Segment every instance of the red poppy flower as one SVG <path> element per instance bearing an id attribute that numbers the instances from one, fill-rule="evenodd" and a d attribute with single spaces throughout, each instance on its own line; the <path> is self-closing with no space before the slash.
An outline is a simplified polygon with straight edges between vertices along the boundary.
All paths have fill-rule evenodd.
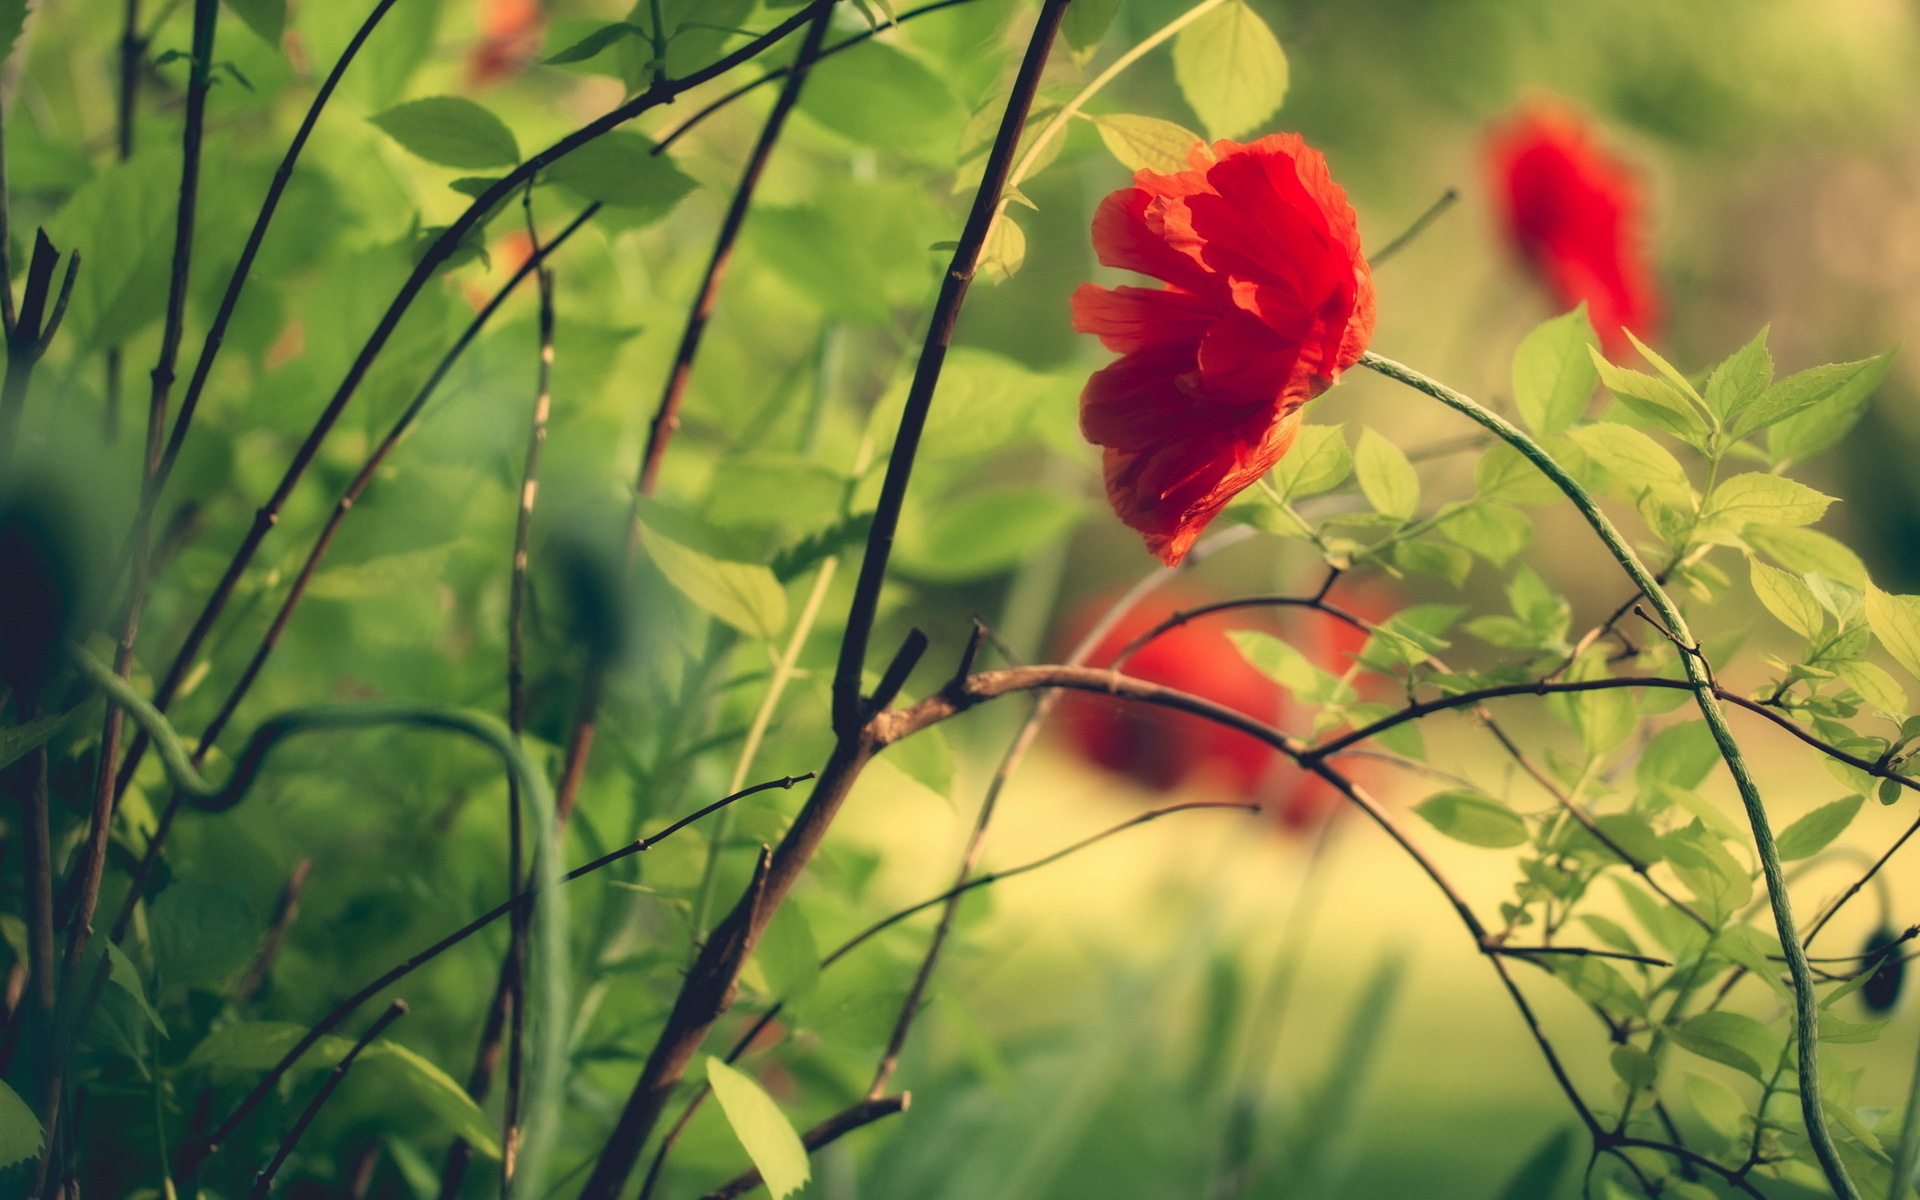
<path id="1" fill-rule="evenodd" d="M 1337 790 L 1316 776 L 1306 775 L 1265 742 L 1191 714 L 1076 690 L 1062 696 L 1058 717 L 1068 743 L 1080 756 L 1153 792 L 1187 787 L 1213 788 L 1224 794 L 1262 802 L 1285 829 L 1305 830 L 1345 802 Z M 1172 629 L 1150 642 L 1121 667 L 1124 674 L 1203 697 L 1300 736 L 1308 736 L 1312 711 L 1247 662 L 1228 636 L 1227 630 L 1253 628 L 1280 634 L 1323 670 L 1343 675 L 1366 642 L 1366 633 L 1323 613 L 1288 609 L 1279 615 L 1250 611 L 1207 617 Z M 1087 661 L 1094 666 L 1108 666 L 1123 647 L 1177 610 L 1205 602 L 1194 595 L 1164 592 L 1134 608 L 1106 637 Z M 1075 642 L 1106 612 L 1112 598 L 1098 598 L 1078 612 L 1069 632 Z"/>
<path id="2" fill-rule="evenodd" d="M 1106 196 L 1093 219 L 1093 240 L 1100 262 L 1160 279 L 1163 288 L 1081 286 L 1072 297 L 1074 327 L 1125 356 L 1092 375 L 1081 397 L 1081 428 L 1088 440 L 1103 447 L 1107 495 L 1116 512 L 1165 563 L 1177 563 L 1221 507 L 1267 472 L 1292 443 L 1302 405 L 1322 392 L 1364 352 L 1374 324 L 1374 298 L 1353 211 L 1320 155 L 1295 135 L 1278 133 L 1244 145 L 1225 140 L 1191 151 L 1192 169 L 1170 175 L 1140 170 L 1133 185 Z"/>
<path id="3" fill-rule="evenodd" d="M 1626 329 L 1648 342 L 1657 338 L 1661 306 L 1653 271 L 1646 257 L 1641 186 L 1632 170 L 1593 141 L 1583 120 L 1562 108 L 1540 108 L 1524 112 L 1492 136 L 1489 145 L 1495 198 L 1511 241 L 1567 309 L 1583 302 L 1609 356 L 1627 352 Z"/>
<path id="4" fill-rule="evenodd" d="M 481 18 L 482 39 L 469 54 L 467 66 L 468 86 L 472 88 L 496 82 L 518 73 L 537 55 L 545 19 L 540 0 L 485 0 Z"/>

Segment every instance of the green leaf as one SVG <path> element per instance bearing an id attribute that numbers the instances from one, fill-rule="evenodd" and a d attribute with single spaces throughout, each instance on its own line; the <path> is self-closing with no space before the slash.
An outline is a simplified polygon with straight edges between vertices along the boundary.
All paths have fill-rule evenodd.
<path id="1" fill-rule="evenodd" d="M 1909 711 L 1909 702 L 1904 690 L 1892 676 L 1876 664 L 1865 661 L 1831 662 L 1826 664 L 1871 706 L 1881 711 L 1891 713 L 1905 713 Z"/>
<path id="2" fill-rule="evenodd" d="M 991 224 L 976 267 L 976 277 L 991 284 L 1008 282 L 1017 274 L 1024 262 L 1026 254 L 1026 238 L 1023 230 L 1011 216 L 1004 212 L 996 215 Z"/>
<path id="3" fill-rule="evenodd" d="M 1790 572 L 1799 575 L 1818 574 L 1846 584 L 1857 590 L 1866 586 L 1865 566 L 1857 554 L 1833 537 L 1812 529 L 1782 526 L 1750 526 L 1742 537 L 1753 548 L 1765 554 Z"/>
<path id="4" fill-rule="evenodd" d="M 1721 759 L 1719 750 L 1706 723 L 1701 720 L 1688 720 L 1662 730 L 1649 741 L 1635 768 L 1636 783 L 1643 791 L 1661 783 L 1681 789 L 1697 788 Z"/>
<path id="5" fill-rule="evenodd" d="M 24 23 L 29 11 L 29 0 L 0 0 L 0 62 L 10 57 L 24 28 Z"/>
<path id="6" fill-rule="evenodd" d="M 1533 527 L 1531 521 L 1515 507 L 1495 501 L 1482 501 L 1457 511 L 1439 523 L 1440 532 L 1458 545 L 1481 555 L 1496 566 L 1502 566 L 1530 543 Z"/>
<path id="7" fill-rule="evenodd" d="M 4 1081 L 0 1081 L 0 1169 L 37 1157 L 44 1143 L 44 1131 L 30 1106 Z"/>
<path id="8" fill-rule="evenodd" d="M 1738 418 L 1766 393 L 1772 381 L 1773 364 L 1766 346 L 1768 329 L 1763 327 L 1750 342 L 1718 365 L 1710 375 L 1704 400 L 1709 410 L 1723 423 L 1733 425 L 1732 437 L 1740 437 Z"/>
<path id="9" fill-rule="evenodd" d="M 1369 427 L 1362 430 L 1354 455 L 1354 470 L 1359 486 L 1371 505 L 1379 512 L 1404 520 L 1411 519 L 1418 507 L 1421 489 L 1418 475 L 1404 453 L 1393 443 Z"/>
<path id="10" fill-rule="evenodd" d="M 1499 800 L 1482 793 L 1462 791 L 1447 791 L 1432 796 L 1415 807 L 1415 811 L 1438 831 L 1455 840 L 1471 845 L 1490 848 L 1505 848 L 1523 844 L 1530 836 L 1525 820 Z"/>
<path id="11" fill-rule="evenodd" d="M 1874 635 L 1893 658 L 1912 675 L 1920 678 L 1920 597 L 1890 595 L 1869 582 L 1865 595 L 1865 612 Z"/>
<path id="12" fill-rule="evenodd" d="M 1751 523 L 1766 526 L 1801 526 L 1814 523 L 1822 517 L 1835 499 L 1783 476 L 1748 471 L 1720 482 L 1706 499 L 1702 524 L 1712 523 L 1735 534 Z"/>
<path id="13" fill-rule="evenodd" d="M 965 119 L 962 108 L 947 84 L 915 58 L 894 47 L 871 39 L 822 63 L 809 76 L 799 107 L 812 121 L 861 145 L 907 153 L 927 160 L 946 155 L 945 165 L 952 165 L 951 152 Z"/>
<path id="14" fill-rule="evenodd" d="M 117 944 L 108 938 L 101 938 L 105 953 L 110 962 L 110 981 L 129 996 L 162 1036 L 167 1034 L 166 1026 L 148 1000 L 143 982 L 138 970 Z"/>
<path id="15" fill-rule="evenodd" d="M 662 215 L 697 185 L 664 154 L 654 154 L 655 143 L 641 134 L 616 130 L 583 145 L 543 169 L 542 179 L 565 186 L 587 199 L 622 208 L 642 209 Z"/>
<path id="16" fill-rule="evenodd" d="M 1076 55 L 1089 54 L 1102 41 L 1118 10 L 1120 0 L 1079 0 L 1069 6 L 1061 25 L 1061 35 Z"/>
<path id="17" fill-rule="evenodd" d="M 459 97 L 441 96 L 410 101 L 373 116 L 370 120 L 410 152 L 431 163 L 454 168 L 469 169 L 516 165 L 520 159 L 516 138 L 500 118 L 474 102 Z"/>
<path id="18" fill-rule="evenodd" d="M 1464 549 L 1434 541 L 1398 541 L 1393 548 L 1394 561 L 1399 567 L 1410 572 L 1433 575 L 1447 580 L 1455 587 L 1462 586 L 1472 571 L 1473 557 Z"/>
<path id="19" fill-rule="evenodd" d="M 286 1022 L 252 1021 L 223 1026 L 210 1034 L 197 1045 L 187 1060 L 187 1066 L 263 1072 L 277 1065 L 308 1031 L 306 1027 Z M 346 1038 L 324 1034 L 298 1061 L 295 1068 L 305 1070 L 327 1068 L 337 1064 L 352 1047 Z"/>
<path id="20" fill-rule="evenodd" d="M 626 22 L 612 22 L 603 25 L 543 60 L 549 65 L 562 65 L 588 60 L 598 55 L 616 43 L 630 37 L 648 40 L 649 34 L 641 26 Z"/>
<path id="21" fill-rule="evenodd" d="M 1301 425 L 1290 450 L 1270 472 L 1269 480 L 1285 499 L 1292 500 L 1326 491 L 1345 481 L 1353 471 L 1353 460 L 1346 444 L 1343 425 Z"/>
<path id="22" fill-rule="evenodd" d="M 1557 502 L 1563 496 L 1558 487 L 1542 472 L 1510 446 L 1500 444 L 1491 448 L 1482 456 L 1475 469 L 1475 488 L 1482 497 L 1520 506 L 1536 506 Z"/>
<path id="23" fill-rule="evenodd" d="M 1832 1044 L 1866 1044 L 1877 1040 L 1886 1028 L 1887 1021 L 1855 1022 L 1841 1018 L 1828 1009 L 1822 1008 L 1818 1015 L 1817 1027 L 1822 1042 Z"/>
<path id="24" fill-rule="evenodd" d="M 930 727 L 916 732 L 911 736 L 891 744 L 886 748 L 885 760 L 934 793 L 944 798 L 952 797 L 955 774 L 955 758 L 944 732 L 937 727 Z"/>
<path id="25" fill-rule="evenodd" d="M 1783 1047 L 1780 1038 L 1758 1021 L 1739 1013 L 1717 1010 L 1698 1014 L 1668 1031 L 1675 1042 L 1692 1053 L 1735 1068 L 1764 1083 L 1780 1059 Z"/>
<path id="26" fill-rule="evenodd" d="M 1752 878 L 1727 850 L 1720 839 L 1729 833 L 1717 823 L 1710 830 L 1701 808 L 1693 808 L 1699 820 L 1685 828 L 1665 835 L 1662 840 L 1664 856 L 1676 874 L 1700 902 L 1722 916 L 1730 914 L 1748 902 L 1752 895 Z M 1688 794 L 1675 791 L 1672 798 L 1685 804 Z"/>
<path id="27" fill-rule="evenodd" d="M 1616 1075 L 1631 1088 L 1638 1090 L 1652 1087 L 1658 1076 L 1658 1062 L 1648 1053 L 1639 1047 L 1628 1044 L 1615 1046 L 1610 1055 L 1610 1062 Z"/>
<path id="28" fill-rule="evenodd" d="M 1749 410 L 1743 423 L 1755 430 L 1767 428 L 1766 450 L 1779 462 L 1796 462 L 1810 458 L 1835 444 L 1854 424 L 1889 369 L 1895 350 L 1869 359 L 1812 368 L 1776 383 L 1762 400 Z"/>
<path id="29" fill-rule="evenodd" d="M 1777 848 L 1781 861 L 1791 861 L 1808 857 L 1822 850 L 1847 828 L 1859 811 L 1865 798 L 1856 794 L 1822 805 L 1794 821 L 1777 836 Z"/>
<path id="30" fill-rule="evenodd" d="M 4 768 L 51 739 L 73 713 L 71 710 L 15 726 L 0 728 L 0 768 Z"/>
<path id="31" fill-rule="evenodd" d="M 1687 393 L 1667 380 L 1611 364 L 1594 348 L 1589 353 L 1603 384 L 1628 409 L 1643 419 L 1670 433 L 1696 443 L 1705 438 L 1707 427 L 1701 413 L 1690 400 Z"/>
<path id="32" fill-rule="evenodd" d="M 488 1159 L 499 1159 L 500 1150 L 491 1121 L 463 1087 L 438 1066 L 407 1047 L 381 1038 L 361 1053 L 359 1072 L 369 1072 L 388 1085 L 382 1092 L 398 1092 L 419 1107 L 434 1113 L 448 1128 Z"/>
<path id="33" fill-rule="evenodd" d="M 1633 495 L 1649 491 L 1674 507 L 1691 507 L 1691 487 L 1684 469 L 1673 455 L 1646 433 L 1610 421 L 1569 430 L 1566 436 Z"/>
<path id="34" fill-rule="evenodd" d="M 746 635 L 770 641 L 785 628 L 789 616 L 786 593 L 769 567 L 755 563 L 725 561 L 701 553 L 672 540 L 649 528 L 643 541 L 650 557 L 669 582 L 697 607 Z"/>
<path id="35" fill-rule="evenodd" d="M 1587 956 L 1549 956 L 1545 961 L 1552 973 L 1564 981 L 1581 998 L 1611 1011 L 1617 1015 L 1645 1018 L 1647 1011 L 1645 1001 L 1615 966 L 1602 958 Z"/>
<path id="36" fill-rule="evenodd" d="M 788 1002 L 805 1000 L 819 983 L 821 955 L 811 927 L 799 906 L 790 899 L 777 909 L 754 952 L 773 995 Z"/>
<path id="37" fill-rule="evenodd" d="M 226 0 L 228 7 L 256 34 L 271 47 L 279 48 L 284 34 L 286 19 L 286 0 Z M 4 25 L 4 17 L 0 17 L 0 25 Z"/>
<path id="38" fill-rule="evenodd" d="M 1170 175 L 1190 168 L 1189 151 L 1204 143 L 1199 135 L 1175 123 L 1157 118 L 1130 114 L 1106 114 L 1092 118 L 1104 143 L 1117 160 L 1130 170 L 1146 169 Z"/>
<path id="39" fill-rule="evenodd" d="M 707 1075 L 710 1086 L 738 1140 L 760 1172 L 774 1200 L 778 1200 L 806 1185 L 811 1176 L 807 1151 L 779 1106 L 754 1080 L 711 1055 L 707 1061 Z"/>
<path id="40" fill-rule="evenodd" d="M 164 312 L 178 182 L 177 154 L 170 157 L 157 147 L 104 169 L 79 188 L 50 223 L 47 234 L 60 249 L 78 251 L 86 267 L 77 274 L 68 312 L 60 331 L 62 342 L 71 338 L 75 353 L 87 354 L 120 343 L 158 319 Z"/>
<path id="41" fill-rule="evenodd" d="M 1337 675 L 1316 666 L 1299 649 L 1280 637 L 1259 630 L 1228 630 L 1227 635 L 1245 659 L 1258 670 L 1272 678 L 1304 703 L 1345 705 L 1352 703 L 1358 693 Z"/>
<path id="42" fill-rule="evenodd" d="M 1173 48 L 1174 74 L 1182 93 L 1211 137 L 1238 137 L 1261 125 L 1280 107 L 1288 91 L 1289 73 L 1286 56 L 1269 26 L 1242 0 L 1230 0 L 1177 33 Z"/>
<path id="43" fill-rule="evenodd" d="M 151 914 L 154 955 L 160 980 L 167 984 L 204 985 L 216 984 L 247 963 L 258 945 L 263 929 L 247 894 L 229 885 L 188 879 L 175 881 L 153 902 Z"/>
<path id="44" fill-rule="evenodd" d="M 308 588 L 308 595 L 315 598 L 344 601 L 374 598 L 431 587 L 445 577 L 448 561 L 460 543 L 449 543 L 436 547 L 376 557 L 359 563 L 328 568 L 313 575 Z"/>
<path id="45" fill-rule="evenodd" d="M 1066 536 L 1082 518 L 1085 509 L 1079 500 L 1050 488 L 1006 485 L 940 504 L 937 511 L 903 532 L 898 560 L 903 571 L 922 579 L 944 582 L 983 578 L 1009 570 L 1033 552 Z"/>
<path id="46" fill-rule="evenodd" d="M 1809 639 L 1816 637 L 1825 626 L 1826 614 L 1805 583 L 1795 576 L 1768 566 L 1755 558 L 1750 561 L 1750 579 L 1755 593 L 1767 610 L 1789 628 Z"/>
<path id="47" fill-rule="evenodd" d="M 1560 432 L 1581 416 L 1594 390 L 1598 376 L 1591 350 L 1598 345 L 1584 302 L 1574 310 L 1536 326 L 1517 347 L 1511 368 L 1515 402 L 1529 427 L 1543 436 Z"/>

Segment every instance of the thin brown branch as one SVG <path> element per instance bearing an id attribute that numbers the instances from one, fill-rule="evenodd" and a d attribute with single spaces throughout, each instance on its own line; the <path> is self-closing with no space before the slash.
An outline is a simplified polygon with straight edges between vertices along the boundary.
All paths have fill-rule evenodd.
<path id="1" fill-rule="evenodd" d="M 407 1013 L 408 1007 L 403 1000 L 395 1000 L 360 1037 L 328 1074 L 320 1088 L 283 1139 L 269 1163 L 256 1174 L 248 1200 L 266 1200 L 276 1175 L 320 1110 L 349 1072 L 362 1051 L 396 1020 Z"/>
<path id="2" fill-rule="evenodd" d="M 251 1000 L 266 982 L 289 933 L 299 914 L 301 898 L 311 873 L 313 862 L 311 856 L 302 856 L 295 864 L 283 888 L 267 933 L 257 953 L 236 986 L 234 994 L 241 1001 Z"/>

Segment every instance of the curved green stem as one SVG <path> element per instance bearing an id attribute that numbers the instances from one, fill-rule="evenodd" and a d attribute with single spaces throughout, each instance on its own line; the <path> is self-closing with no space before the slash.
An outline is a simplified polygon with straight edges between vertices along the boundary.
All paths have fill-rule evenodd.
<path id="1" fill-rule="evenodd" d="M 497 753 L 535 811 L 534 827 L 542 832 L 536 845 L 535 868 L 542 897 L 537 907 L 543 1009 L 536 1065 L 532 1074 L 529 1131 L 522 1148 L 517 1174 L 532 1194 L 538 1194 L 539 1169 L 555 1128 L 563 1093 L 568 1046 L 569 974 L 566 960 L 568 923 L 555 836 L 553 791 L 546 775 L 505 723 L 483 712 L 430 703 L 384 702 L 316 706 L 288 711 L 262 723 L 245 744 L 226 783 L 215 785 L 194 769 L 187 744 L 161 712 L 107 665 L 76 646 L 70 656 L 83 675 L 140 725 L 158 751 L 173 785 L 204 811 L 224 811 L 239 803 L 257 780 L 270 750 L 287 736 L 302 733 L 402 725 L 451 731 L 482 743 Z M 209 1140 L 216 1143 L 232 1130 L 222 1128 Z"/>
<path id="2" fill-rule="evenodd" d="M 1797 929 L 1778 852 L 1759 788 L 1724 716 L 1709 669 L 1680 611 L 1584 487 L 1522 430 L 1468 397 L 1402 364 L 1367 352 L 1360 364 L 1428 395 L 1475 421 L 1514 448 L 1551 480 L 1574 504 L 1651 606 L 1681 649 L 1680 659 L 1698 707 L 1739 791 L 1761 863 L 1770 904 L 1795 992 L 1796 1036 L 1801 1105 L 1809 1140 L 1829 1184 L 1841 1200 L 1862 1200 L 1838 1155 L 1822 1107 L 1819 1077 L 1817 1020 L 1819 1011 L 1813 977 Z"/>

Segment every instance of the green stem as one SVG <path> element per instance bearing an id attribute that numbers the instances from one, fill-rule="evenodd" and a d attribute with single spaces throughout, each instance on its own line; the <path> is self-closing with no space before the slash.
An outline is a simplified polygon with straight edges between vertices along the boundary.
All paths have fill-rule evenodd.
<path id="1" fill-rule="evenodd" d="M 1367 352 L 1360 364 L 1428 395 L 1475 421 L 1514 448 L 1547 476 L 1576 506 L 1682 648 L 1680 659 L 1698 707 L 1739 790 L 1761 863 L 1770 904 L 1794 988 L 1801 1107 L 1809 1140 L 1826 1178 L 1839 1200 L 1862 1200 L 1838 1155 L 1822 1108 L 1818 1056 L 1818 1003 L 1812 975 L 1797 929 L 1778 852 L 1760 791 L 1715 694 L 1712 676 L 1680 611 L 1584 487 L 1522 430 L 1468 397 L 1404 365 Z"/>
<path id="2" fill-rule="evenodd" d="M 1920 1059 L 1916 1059 L 1910 1085 L 1908 1098 L 1893 1163 L 1892 1177 L 1887 1200 L 1904 1200 L 1909 1194 L 1917 1158 L 1920 1158 Z"/>
<path id="3" fill-rule="evenodd" d="M 541 932 L 536 957 L 541 969 L 543 1016 L 528 1112 L 534 1117 L 522 1150 L 518 1175 L 530 1194 L 538 1194 L 540 1161 L 554 1133 L 563 1091 L 568 1041 L 567 915 L 563 895 L 557 890 L 560 874 L 553 816 L 554 796 L 547 777 L 503 721 L 481 712 L 432 703 L 384 702 L 316 706 L 288 711 L 261 724 L 237 756 L 231 778 L 221 786 L 208 781 L 194 768 L 187 744 L 158 709 L 107 665 L 76 646 L 70 656 L 83 675 L 138 724 L 158 751 L 173 785 L 206 810 L 223 811 L 240 802 L 256 780 L 272 747 L 295 733 L 405 725 L 455 732 L 482 743 L 497 753 L 536 812 L 535 828 L 543 831 L 536 844 L 536 868 L 542 900 L 536 909 Z M 210 1138 L 210 1146 L 232 1131 L 224 1127 Z"/>

